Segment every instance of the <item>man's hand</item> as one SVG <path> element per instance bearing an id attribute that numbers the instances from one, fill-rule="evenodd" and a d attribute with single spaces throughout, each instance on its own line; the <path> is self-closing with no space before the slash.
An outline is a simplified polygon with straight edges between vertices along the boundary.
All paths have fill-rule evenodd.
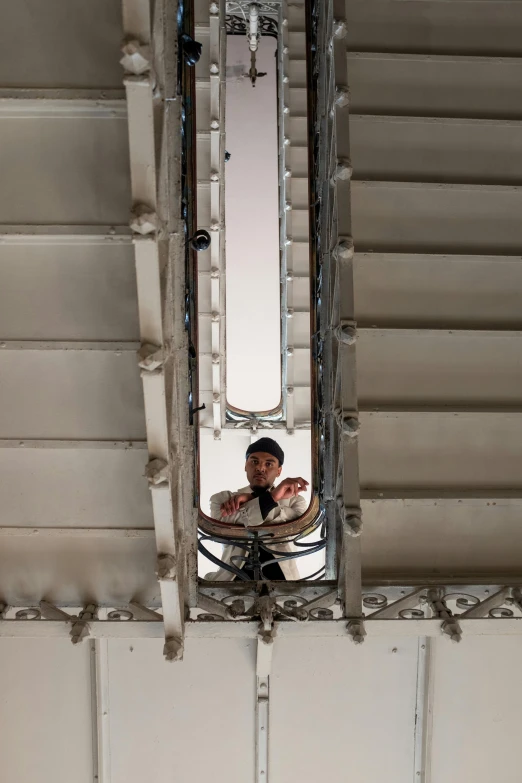
<path id="1" fill-rule="evenodd" d="M 242 494 L 238 494 L 233 496 L 227 501 L 221 505 L 221 517 L 223 518 L 233 514 L 239 510 L 241 506 L 252 499 L 253 495 L 249 493 L 244 493 Z"/>
<path id="2" fill-rule="evenodd" d="M 297 477 L 295 478 L 285 478 L 278 486 L 271 490 L 272 497 L 276 502 L 296 496 L 300 493 L 306 491 L 309 483 L 301 477 Z"/>

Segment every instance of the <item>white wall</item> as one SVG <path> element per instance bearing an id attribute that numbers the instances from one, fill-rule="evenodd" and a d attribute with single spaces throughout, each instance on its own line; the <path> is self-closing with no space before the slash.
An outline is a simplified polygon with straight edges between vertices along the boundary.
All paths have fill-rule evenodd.
<path id="1" fill-rule="evenodd" d="M 162 640 L 110 640 L 106 646 L 102 669 L 104 728 L 100 735 L 104 768 L 100 783 L 160 783 L 255 783 L 255 639 L 188 638 L 183 662 L 167 663 L 162 657 Z M 275 637 L 270 681 L 269 783 L 408 783 L 415 780 L 414 767 L 419 640 L 406 637 L 369 638 L 358 647 L 348 638 Z M 1 639 L 0 646 L 0 777 L 3 783 L 92 783 L 95 751 L 89 641 L 74 648 L 67 639 Z M 433 639 L 431 678 L 432 731 L 431 736 L 431 783 L 518 783 L 521 774 L 520 735 L 522 724 L 521 637 L 468 637 L 456 646 L 445 638 Z"/>

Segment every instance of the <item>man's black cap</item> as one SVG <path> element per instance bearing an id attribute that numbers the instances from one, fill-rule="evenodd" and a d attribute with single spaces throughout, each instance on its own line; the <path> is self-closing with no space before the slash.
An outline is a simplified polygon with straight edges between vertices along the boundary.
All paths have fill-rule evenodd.
<path id="1" fill-rule="evenodd" d="M 262 437 L 254 443 L 249 446 L 246 453 L 246 459 L 253 453 L 262 452 L 270 454 L 278 460 L 281 466 L 284 464 L 284 452 L 277 442 L 271 438 L 266 437 Z"/>

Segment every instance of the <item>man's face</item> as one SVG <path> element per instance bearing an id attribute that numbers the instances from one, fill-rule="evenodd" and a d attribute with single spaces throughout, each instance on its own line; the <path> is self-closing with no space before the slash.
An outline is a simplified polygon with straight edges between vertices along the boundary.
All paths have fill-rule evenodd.
<path id="1" fill-rule="evenodd" d="M 254 452 L 248 458 L 246 462 L 245 469 L 249 483 L 252 488 L 266 489 L 272 486 L 276 478 L 281 474 L 282 468 L 279 464 L 278 460 L 270 454 L 262 452 Z"/>

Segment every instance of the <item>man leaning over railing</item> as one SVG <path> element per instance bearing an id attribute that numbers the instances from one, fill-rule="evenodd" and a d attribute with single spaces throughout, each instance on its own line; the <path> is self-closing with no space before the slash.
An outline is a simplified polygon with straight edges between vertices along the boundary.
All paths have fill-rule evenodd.
<path id="1" fill-rule="evenodd" d="M 213 495 L 210 500 L 212 518 L 247 527 L 259 527 L 266 523 L 288 522 L 302 516 L 307 510 L 307 501 L 300 493 L 305 492 L 309 484 L 301 477 L 284 479 L 275 487 L 275 481 L 281 474 L 284 461 L 284 452 L 276 441 L 268 437 L 264 437 L 249 446 L 246 455 L 245 470 L 249 485 L 235 492 L 225 491 Z M 281 579 L 298 580 L 300 576 L 295 559 L 291 559 L 267 565 L 263 569 L 263 578 L 273 580 Z M 230 545 L 225 547 L 221 560 L 227 564 L 232 564 L 244 570 L 245 575 L 254 578 L 253 569 L 243 565 L 241 558 L 245 553 L 239 546 Z M 207 574 L 205 578 L 210 580 L 229 581 L 235 579 L 235 575 L 225 569 L 220 569 L 216 572 Z M 265 541 L 272 550 L 283 555 L 294 551 L 290 542 L 286 542 L 270 545 L 270 538 Z M 278 556 L 264 551 L 260 546 L 259 557 L 261 564 Z"/>

